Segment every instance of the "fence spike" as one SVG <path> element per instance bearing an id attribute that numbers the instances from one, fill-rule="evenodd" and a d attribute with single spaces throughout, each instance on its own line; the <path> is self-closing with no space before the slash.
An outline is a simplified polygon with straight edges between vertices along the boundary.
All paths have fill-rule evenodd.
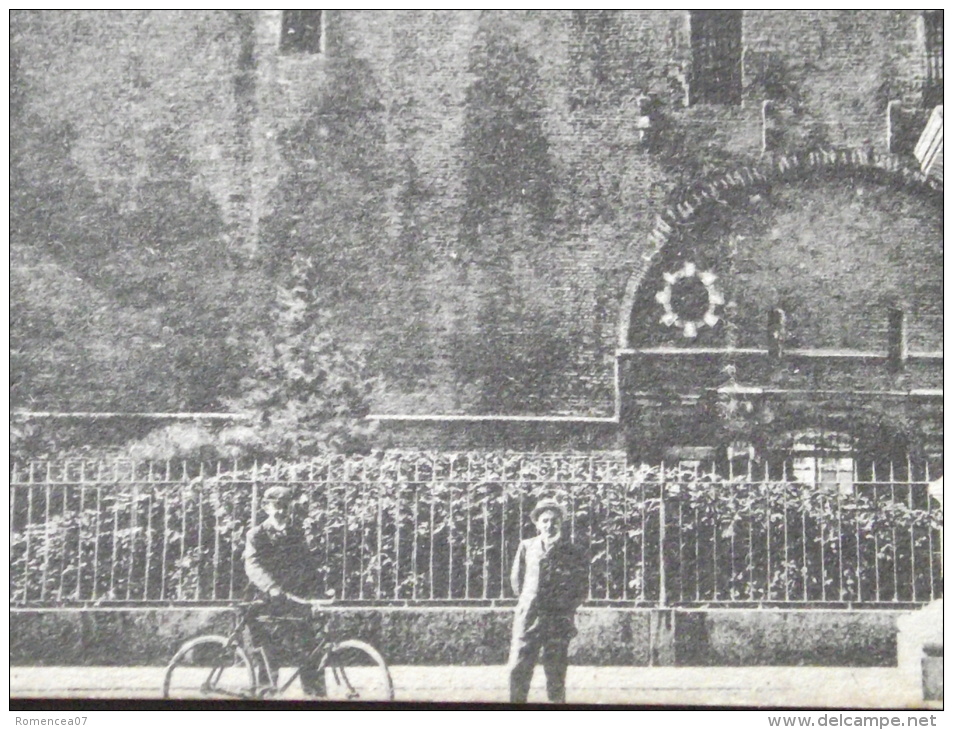
<path id="1" fill-rule="evenodd" d="M 779 580 L 792 580 L 791 585 L 768 584 L 767 599 L 805 605 L 827 599 L 843 603 L 849 600 L 867 604 L 878 601 L 913 602 L 933 597 L 933 589 L 927 596 L 925 569 L 922 589 L 905 587 L 903 594 L 890 593 L 890 580 L 877 586 L 861 585 L 862 591 L 871 595 L 855 596 L 844 590 L 845 582 L 858 570 L 880 570 L 882 581 L 892 566 L 895 585 L 897 568 L 882 557 L 878 566 L 871 555 L 858 555 L 856 568 L 853 558 L 831 562 L 828 542 L 821 547 L 822 567 L 812 557 L 805 579 L 792 568 L 784 568 L 788 559 L 803 561 L 801 539 L 815 536 L 811 523 L 798 527 L 800 498 L 789 494 L 789 486 L 777 483 L 776 490 L 762 487 L 763 494 L 771 497 L 785 523 L 774 526 L 769 519 L 762 535 L 749 531 L 765 520 L 761 511 L 735 515 L 715 514 L 714 523 L 698 533 L 698 518 L 682 495 L 667 486 L 677 473 L 668 474 L 666 461 L 658 462 L 658 480 L 653 479 L 657 469 L 650 469 L 651 481 L 637 484 L 633 481 L 645 471 L 628 465 L 620 470 L 606 468 L 601 458 L 569 455 L 565 461 L 551 454 L 523 454 L 517 458 L 529 477 L 535 469 L 555 469 L 558 477 L 554 483 L 551 475 L 528 491 L 513 472 L 489 483 L 482 478 L 483 469 L 498 468 L 497 458 L 470 452 L 468 457 L 469 481 L 461 468 L 413 486 L 413 514 L 404 509 L 401 484 L 387 482 L 391 471 L 356 471 L 353 483 L 343 482 L 339 473 L 332 482 L 324 482 L 320 468 L 308 474 L 323 480 L 330 504 L 332 489 L 345 488 L 344 510 L 335 512 L 344 517 L 344 525 L 324 525 L 323 554 L 339 554 L 341 562 L 327 563 L 335 576 L 333 582 L 344 598 L 346 591 L 388 601 L 427 599 L 428 591 L 435 600 L 447 597 L 461 600 L 496 599 L 505 595 L 506 570 L 514 543 L 525 526 L 525 513 L 538 489 L 551 488 L 571 506 L 571 521 L 566 531 L 584 544 L 588 536 L 591 548 L 604 550 L 590 570 L 590 588 L 594 600 L 622 600 L 657 601 L 663 606 L 677 600 L 693 601 L 718 600 L 729 603 L 759 598 L 753 594 L 745 594 L 741 582 L 755 577 L 759 586 L 766 569 L 768 578 L 779 570 Z M 227 589 L 229 597 L 241 590 L 240 529 L 256 519 L 260 496 L 257 482 L 273 467 L 254 460 L 248 464 L 252 472 L 251 517 L 248 496 L 237 488 L 248 484 L 248 471 L 229 474 L 227 464 L 222 464 L 222 480 L 206 497 L 217 498 L 231 489 L 229 524 L 231 539 L 218 542 L 219 516 L 214 530 L 201 522 L 219 502 L 202 503 L 203 493 L 192 490 L 187 479 L 171 489 L 181 495 L 182 512 L 173 516 L 166 510 L 153 516 L 151 510 L 152 495 L 145 495 L 137 462 L 126 460 L 133 468 L 123 471 L 114 463 L 119 482 L 97 484 L 95 512 L 99 515 L 92 544 L 92 564 L 84 563 L 76 585 L 93 599 L 113 600 L 127 594 L 130 600 L 151 599 L 152 577 L 146 588 L 131 581 L 144 568 L 163 566 L 162 575 L 154 574 L 159 599 L 192 601 L 223 598 Z M 31 528 L 24 537 L 37 554 L 44 528 L 48 529 L 54 542 L 57 538 L 59 507 L 47 502 L 48 518 L 42 508 L 43 490 L 60 484 L 52 478 L 63 467 L 71 480 L 78 474 L 83 485 L 91 476 L 82 460 L 76 472 L 71 472 L 73 461 L 31 462 L 34 485 L 26 495 L 18 485 L 19 494 L 11 494 L 11 510 L 14 515 L 27 509 Z M 19 562 L 12 566 L 15 601 L 63 600 L 62 591 L 56 591 L 56 579 L 67 588 L 72 580 L 69 573 L 57 576 L 60 556 L 51 552 L 46 563 L 45 593 L 40 586 L 42 572 Z M 109 554 L 99 555 L 100 548 L 108 549 L 108 539 L 100 547 L 99 528 L 105 537 L 127 530 L 126 515 L 130 514 L 130 528 L 141 530 L 145 524 L 146 555 L 142 554 L 143 540 L 136 533 L 130 547 L 121 546 L 116 564 L 116 542 L 112 562 Z M 206 570 L 212 559 L 212 588 L 208 588 L 209 573 L 202 572 L 202 586 L 189 582 L 187 587 L 177 584 L 179 567 L 175 561 L 193 553 L 198 548 L 203 567 L 193 565 L 185 570 L 192 581 L 196 570 Z M 894 488 L 882 498 L 885 503 L 899 499 L 918 504 L 925 485 L 919 483 L 905 492 Z M 764 482 L 779 481 L 774 465 L 765 459 L 760 470 L 748 463 L 749 480 L 756 480 L 762 473 Z M 721 532 L 723 517 L 731 517 L 740 528 L 737 537 L 741 552 L 722 550 L 736 536 Z M 714 565 L 699 567 L 699 544 L 692 541 L 713 538 Z M 733 498 L 716 465 L 711 465 L 714 496 L 720 500 Z M 930 555 L 929 545 L 910 547 L 911 571 Z M 358 495 L 352 506 L 347 496 L 347 489 L 365 490 L 372 499 L 377 488 L 377 505 Z M 838 552 L 852 549 L 854 522 L 848 523 Z M 907 527 L 899 523 L 886 529 L 898 539 L 908 540 Z M 152 518 L 163 520 L 162 539 L 152 543 Z M 147 496 L 144 519 L 139 521 L 136 495 Z M 761 547 L 767 546 L 767 557 L 754 555 L 751 544 L 753 534 Z M 903 464 L 890 464 L 891 484 L 895 484 L 903 469 Z M 102 596 L 99 576 L 107 577 L 113 594 Z M 73 554 L 63 554 L 63 570 L 75 570 Z M 694 550 L 695 564 L 678 565 L 677 556 L 691 555 Z M 788 545 L 788 516 L 794 521 L 795 542 Z M 167 507 L 172 497 L 157 491 L 154 499 Z M 735 560 L 747 560 L 740 578 L 727 573 L 740 567 Z M 362 587 L 354 582 L 373 575 L 377 580 Z M 840 574 L 842 583 L 827 584 L 824 578 Z M 412 532 L 407 535 L 402 523 L 412 516 Z M 814 581 L 806 593 L 799 587 L 807 577 Z M 907 481 L 912 481 L 913 465 L 908 454 Z M 939 566 L 934 566 L 928 580 L 939 580 Z M 412 588 L 402 589 L 401 578 L 411 579 Z M 37 504 L 21 506 L 27 497 L 36 497 Z M 64 508 L 76 500 L 64 492 Z M 147 463 L 151 475 L 156 476 L 160 467 Z M 399 468 L 401 458 L 423 459 L 422 455 L 395 457 Z M 394 488 L 395 501 L 391 507 L 385 503 Z M 17 478 L 26 478 L 27 464 L 23 464 Z M 183 462 L 184 475 L 196 464 Z M 347 522 L 360 521 L 360 526 L 349 530 Z M 444 594 L 444 581 L 449 579 L 451 592 Z M 131 490 L 134 495 L 127 514 L 126 505 Z M 52 476 L 43 484 L 43 468 Z M 92 589 L 81 588 L 91 577 Z M 675 552 L 684 539 L 685 552 Z M 371 508 L 358 517 L 358 512 L 370 504 Z M 453 566 L 449 573 L 446 561 L 452 558 Z M 317 531 L 311 537 L 320 542 L 322 538 Z M 81 512 L 85 492 L 79 494 Z M 392 573 L 384 571 L 383 565 L 392 566 Z M 790 461 L 783 466 L 785 473 L 790 470 Z M 593 481 L 585 482 L 587 469 Z M 500 495 L 497 501 L 482 501 Z M 426 532 L 428 520 L 430 524 L 429 540 Z M 629 528 L 639 533 L 630 537 Z M 803 496 L 809 492 L 800 484 Z M 136 562 L 124 562 L 127 555 Z M 81 534 L 77 538 L 81 544 L 85 539 Z M 815 583 L 821 577 L 820 591 Z M 100 471 L 105 462 L 97 462 Z M 911 541 L 918 533 L 910 532 Z M 442 525 L 433 524 L 437 517 Z"/>

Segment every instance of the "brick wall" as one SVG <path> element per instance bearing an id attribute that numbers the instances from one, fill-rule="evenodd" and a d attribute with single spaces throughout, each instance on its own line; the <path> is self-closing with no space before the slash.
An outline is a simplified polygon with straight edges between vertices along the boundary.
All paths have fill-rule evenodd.
<path id="1" fill-rule="evenodd" d="M 693 228 L 682 233 L 672 251 L 662 253 L 645 278 L 643 291 L 634 306 L 630 342 L 635 346 L 682 344 L 726 346 L 726 324 L 735 326 L 733 346 L 761 348 L 766 340 L 767 312 L 772 306 L 785 309 L 787 346 L 886 351 L 888 307 L 900 306 L 906 311 L 909 346 L 916 351 L 934 351 L 942 348 L 942 226 L 938 203 L 890 182 L 859 175 L 831 180 L 815 180 L 750 190 L 745 200 L 735 199 L 728 211 L 699 212 Z M 703 327 L 690 343 L 677 327 L 665 327 L 658 322 L 663 309 L 653 298 L 665 286 L 664 273 L 677 271 L 687 261 L 718 276 L 716 287 L 726 302 L 717 312 L 724 320 L 714 327 Z M 696 319 L 704 312 L 696 306 Z"/>
<path id="2" fill-rule="evenodd" d="M 209 191 L 220 207 L 233 245 L 257 257 L 270 240 L 281 239 L 287 253 L 333 254 L 359 261 L 365 246 L 381 252 L 365 267 L 342 268 L 358 291 L 343 305 L 351 335 L 369 344 L 390 387 L 375 410 L 386 413 L 612 414 L 614 351 L 625 284 L 647 250 L 657 216 L 676 195 L 709 174 L 756 162 L 761 154 L 761 102 L 772 95 L 790 114 L 786 144 L 796 149 L 811 144 L 866 146 L 885 152 L 887 101 L 918 105 L 923 64 L 918 11 L 744 11 L 743 105 L 684 107 L 691 60 L 687 11 L 326 11 L 325 53 L 293 56 L 279 53 L 280 12 L 203 11 L 16 13 L 11 43 L 21 57 L 28 106 L 44 119 L 70 121 L 79 135 L 71 155 L 102 192 L 134 206 L 140 180 L 168 172 L 151 170 L 144 151 L 151 131 L 162 125 L 180 139 L 190 164 L 185 174 L 196 189 Z M 348 209 L 329 223 L 302 202 L 294 236 L 283 226 L 296 180 L 320 181 L 330 169 L 334 185 L 316 189 L 320 210 Z M 914 234 L 933 245 L 939 224 L 913 200 L 899 222 L 885 230 L 888 247 Z M 644 94 L 653 96 L 652 127 L 642 140 L 639 129 Z M 917 274 L 909 248 L 894 282 Z M 329 226 L 354 232 L 350 239 L 329 243 Z M 792 198 L 786 226 L 798 229 L 799 203 Z M 304 148 L 282 141 L 309 129 Z M 928 271 L 923 286 L 936 286 Z M 831 273 L 816 271 L 819 284 Z"/>
<path id="3" fill-rule="evenodd" d="M 45 123 L 69 122 L 77 136 L 70 155 L 104 196 L 113 196 L 127 206 L 137 205 L 137 191 L 148 181 L 186 175 L 190 183 L 211 192 L 234 229 L 235 245 L 249 244 L 250 220 L 240 203 L 247 181 L 242 167 L 247 140 L 242 127 L 236 81 L 243 72 L 241 55 L 244 27 L 239 14 L 222 11 L 31 11 L 12 15 L 11 43 L 20 58 L 19 77 L 28 111 Z M 157 167 L 149 149 L 162 141 L 175 144 L 193 167 L 186 172 L 171 166 Z"/>

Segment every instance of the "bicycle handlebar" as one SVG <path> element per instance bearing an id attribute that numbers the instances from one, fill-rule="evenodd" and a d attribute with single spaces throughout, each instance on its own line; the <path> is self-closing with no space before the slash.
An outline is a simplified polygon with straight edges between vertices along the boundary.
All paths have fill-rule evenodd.
<path id="1" fill-rule="evenodd" d="M 308 606 L 313 610 L 319 608 L 330 606 L 336 602 L 336 596 L 335 591 L 331 590 L 327 592 L 328 598 L 324 599 L 306 599 L 290 593 L 285 593 L 281 594 L 285 600 L 298 605 Z M 237 609 L 244 610 L 269 606 L 269 602 L 262 599 L 240 602 L 234 605 Z"/>

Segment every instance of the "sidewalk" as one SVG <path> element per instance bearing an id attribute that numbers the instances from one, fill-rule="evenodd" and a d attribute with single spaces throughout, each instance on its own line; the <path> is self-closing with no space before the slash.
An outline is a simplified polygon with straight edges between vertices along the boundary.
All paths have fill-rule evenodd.
<path id="1" fill-rule="evenodd" d="M 917 686 L 895 668 L 731 667 L 602 667 L 570 666 L 567 681 L 569 702 L 584 703 L 664 704 L 779 707 L 912 708 L 940 707 L 939 703 L 923 703 Z M 10 697 L 62 697 L 159 699 L 164 668 L 156 667 L 11 667 Z M 501 666 L 443 666 L 439 667 L 399 666 L 391 668 L 397 701 L 505 702 L 508 698 L 506 669 Z M 545 701 L 543 671 L 537 668 L 529 701 Z M 301 698 L 290 690 L 285 699 Z"/>

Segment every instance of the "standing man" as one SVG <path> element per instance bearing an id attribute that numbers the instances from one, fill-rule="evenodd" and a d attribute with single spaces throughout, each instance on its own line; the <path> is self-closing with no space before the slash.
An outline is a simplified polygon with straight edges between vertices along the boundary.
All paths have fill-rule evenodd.
<path id="1" fill-rule="evenodd" d="M 525 704 L 536 661 L 540 654 L 546 677 L 548 699 L 555 703 L 565 703 L 565 682 L 568 663 L 568 645 L 575 634 L 574 613 L 588 593 L 588 568 L 585 553 L 571 542 L 562 529 L 566 516 L 564 508 L 553 499 L 542 499 L 530 514 L 539 536 L 521 541 L 511 572 L 511 587 L 519 598 L 514 621 L 510 660 L 510 701 Z"/>
<path id="2" fill-rule="evenodd" d="M 311 609 L 307 599 L 318 596 L 320 586 L 320 564 L 308 545 L 304 531 L 293 520 L 293 492 L 287 487 L 273 486 L 264 491 L 263 506 L 267 516 L 266 520 L 248 531 L 244 556 L 245 571 L 249 581 L 249 598 L 265 601 L 262 616 L 290 618 L 295 620 L 279 622 L 271 629 L 253 616 L 249 624 L 250 638 L 253 644 L 264 648 L 271 662 L 274 658 L 276 670 L 285 654 L 308 648 L 312 645 Z M 302 687 L 308 695 L 324 696 L 324 677 L 312 667 L 302 666 L 300 674 Z M 269 680 L 263 667 L 259 667 L 259 680 L 265 682 Z M 290 652 L 281 651 L 288 646 L 292 647 Z"/>

